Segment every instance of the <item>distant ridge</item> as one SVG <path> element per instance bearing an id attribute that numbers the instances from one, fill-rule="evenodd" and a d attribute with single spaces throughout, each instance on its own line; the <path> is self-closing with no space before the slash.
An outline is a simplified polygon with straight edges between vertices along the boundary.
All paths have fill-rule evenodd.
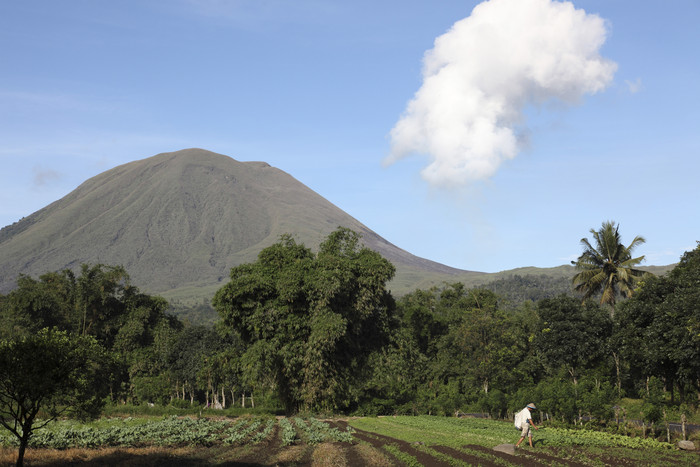
<path id="1" fill-rule="evenodd" d="M 18 274 L 37 276 L 46 272 L 76 267 L 82 263 L 120 264 L 126 268 L 135 284 L 145 291 L 172 297 L 206 299 L 227 280 L 230 267 L 254 260 L 260 250 L 278 241 L 281 234 L 291 233 L 297 241 L 313 249 L 331 232 L 339 226 L 347 227 L 360 233 L 365 244 L 391 261 L 397 268 L 397 276 L 392 286 L 400 292 L 434 283 L 486 277 L 490 274 L 458 270 L 411 254 L 395 246 L 286 173 L 263 162 L 239 162 L 227 156 L 200 149 L 187 149 L 155 156 L 121 165 L 87 180 L 66 196 L 0 231 L 0 293 L 7 293 L 14 285 Z"/>

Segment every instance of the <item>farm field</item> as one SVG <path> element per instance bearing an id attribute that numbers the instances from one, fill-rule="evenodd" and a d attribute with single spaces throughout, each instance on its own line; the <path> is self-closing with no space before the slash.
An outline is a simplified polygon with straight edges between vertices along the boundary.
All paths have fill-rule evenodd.
<path id="1" fill-rule="evenodd" d="M 61 421 L 37 432 L 25 457 L 25 464 L 30 466 L 67 465 L 152 465 L 305 466 L 454 466 L 477 465 L 491 466 L 548 465 L 583 466 L 618 466 L 655 465 L 700 466 L 700 453 L 680 451 L 667 443 L 580 430 L 569 430 L 547 427 L 534 433 L 535 447 L 521 445 L 515 455 L 496 452 L 492 448 L 499 444 L 516 442 L 520 434 L 507 422 L 490 420 L 435 417 L 371 417 L 325 420 L 297 417 L 247 416 L 233 418 L 159 417 L 106 418 L 85 424 L 72 421 Z M 0 465 L 13 465 L 17 450 L 6 431 L 0 434 Z"/>

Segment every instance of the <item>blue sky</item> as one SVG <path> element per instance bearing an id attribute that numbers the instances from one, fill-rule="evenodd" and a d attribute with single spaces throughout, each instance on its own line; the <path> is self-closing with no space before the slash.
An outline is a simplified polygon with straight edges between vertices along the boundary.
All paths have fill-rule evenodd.
<path id="1" fill-rule="evenodd" d="M 394 244 L 414 254 L 462 269 L 491 272 L 528 266 L 551 267 L 567 263 L 581 254 L 580 239 L 609 219 L 619 223 L 624 244 L 641 234 L 648 241 L 636 250 L 653 266 L 674 263 L 699 240 L 700 66 L 700 1 L 684 0 L 666 2 L 619 0 L 575 0 L 572 7 L 547 0 L 521 0 L 528 10 L 514 15 L 512 0 L 470 1 L 175 0 L 169 1 L 48 1 L 0 2 L 0 226 L 9 225 L 69 193 L 86 179 L 123 163 L 193 146 L 225 154 L 242 161 L 261 160 L 284 170 Z M 430 82 L 429 62 L 451 71 L 452 80 Z M 474 121 L 497 125 L 490 138 Z"/>

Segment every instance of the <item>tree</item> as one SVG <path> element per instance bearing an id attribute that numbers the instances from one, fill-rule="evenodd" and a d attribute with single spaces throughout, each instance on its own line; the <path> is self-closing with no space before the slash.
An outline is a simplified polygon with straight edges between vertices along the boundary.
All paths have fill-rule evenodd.
<path id="1" fill-rule="evenodd" d="M 697 401 L 696 395 L 700 388 L 700 286 L 700 246 L 684 254 L 676 267 L 665 276 L 649 278 L 642 283 L 634 297 L 618 306 L 617 319 L 618 324 L 617 345 L 625 359 L 642 380 L 655 375 L 663 380 L 674 398 L 674 385 L 678 390 L 682 402 Z"/>
<path id="2" fill-rule="evenodd" d="M 113 266 L 98 264 L 93 266 L 81 264 L 81 273 L 76 280 L 76 299 L 75 304 L 78 331 L 83 335 L 89 334 L 94 336 L 107 347 L 111 347 L 114 337 L 121 326 L 121 316 L 127 312 L 124 297 L 132 288 L 129 283 L 130 279 L 125 269 L 121 266 Z"/>
<path id="3" fill-rule="evenodd" d="M 82 264 L 78 277 L 69 269 L 42 274 L 37 280 L 23 274 L 18 278 L 17 287 L 0 300 L 0 339 L 33 334 L 46 327 L 64 330 L 70 333 L 94 336 L 102 346 L 119 355 L 122 366 L 113 376 L 112 397 L 121 389 L 121 383 L 130 376 L 152 377 L 163 370 L 164 354 L 162 347 L 168 335 L 173 333 L 181 326 L 176 318 L 166 315 L 168 304 L 165 299 L 141 293 L 137 287 L 130 285 L 130 278 L 122 266 L 92 265 Z"/>
<path id="4" fill-rule="evenodd" d="M 340 228 L 328 236 L 316 254 L 287 235 L 278 243 L 261 251 L 256 262 L 237 266 L 231 270 L 230 282 L 217 291 L 213 302 L 225 325 L 239 334 L 247 349 L 242 357 L 244 374 L 255 370 L 250 364 L 263 365 L 274 381 L 280 398 L 288 413 L 299 409 L 336 411 L 348 409 L 359 397 L 359 380 L 365 373 L 364 367 L 370 355 L 388 341 L 389 322 L 394 305 L 385 285 L 393 276 L 395 269 L 388 261 L 375 252 L 360 246 L 358 234 L 348 229 Z"/>
<path id="5" fill-rule="evenodd" d="M 583 303 L 572 297 L 563 295 L 553 299 L 545 299 L 538 302 L 537 309 L 540 319 L 539 328 L 532 343 L 542 363 L 550 374 L 554 374 L 563 366 L 576 386 L 581 370 L 595 368 L 608 353 L 609 341 L 612 331 L 612 321 L 607 313 L 598 305 L 590 301 Z"/>
<path id="6" fill-rule="evenodd" d="M 53 272 L 42 275 L 38 281 L 26 275 L 20 275 L 17 280 L 17 288 L 9 293 L 0 304 L 0 338 L 10 338 L 20 335 L 33 334 L 46 327 L 57 327 L 61 329 L 71 329 L 71 323 L 73 316 L 73 308 L 75 284 L 75 278 L 71 271 L 67 270 L 59 272 Z"/>
<path id="7" fill-rule="evenodd" d="M 392 333 L 391 343 L 372 356 L 368 367 L 371 371 L 371 375 L 363 389 L 360 407 L 360 412 L 366 415 L 408 414 L 417 415 L 420 410 L 416 400 L 416 396 L 419 389 L 425 383 L 429 370 L 428 366 L 429 362 L 427 357 L 419 349 L 409 328 L 405 327 Z"/>
<path id="8" fill-rule="evenodd" d="M 167 358 L 170 375 L 175 381 L 176 391 L 184 400 L 188 392 L 190 397 L 190 404 L 193 404 L 198 387 L 198 374 L 205 365 L 207 356 L 211 355 L 220 350 L 221 339 L 215 330 L 201 326 L 188 326 L 173 337 L 169 346 Z"/>
<path id="9" fill-rule="evenodd" d="M 453 286 L 444 290 L 441 296 L 441 301 L 447 300 L 451 305 L 451 311 L 445 310 L 447 316 L 451 316 L 449 331 L 440 339 L 436 356 L 435 375 L 444 381 L 453 378 L 458 378 L 471 387 L 487 394 L 492 386 L 498 387 L 503 378 L 504 368 L 510 368 L 518 362 L 509 357 L 509 351 L 517 346 L 513 345 L 507 323 L 507 315 L 498 309 L 497 295 L 486 289 L 466 290 L 462 287 Z"/>
<path id="10" fill-rule="evenodd" d="M 614 306 L 618 295 L 628 297 L 632 295 L 634 287 L 641 278 L 649 273 L 633 268 L 644 260 L 644 255 L 633 259 L 632 252 L 637 246 L 645 243 L 645 239 L 637 235 L 627 248 L 622 244 L 618 225 L 611 221 L 603 222 L 602 227 L 597 231 L 592 228 L 590 231 L 595 241 L 594 247 L 587 238 L 580 239 L 584 250 L 577 260 L 571 262 L 579 272 L 573 278 L 574 289 L 583 294 L 583 300 L 587 299 L 602 291 L 600 303 Z"/>
<path id="11" fill-rule="evenodd" d="M 397 303 L 397 315 L 401 322 L 401 326 L 409 332 L 418 347 L 419 351 L 426 356 L 430 356 L 436 353 L 435 347 L 440 336 L 444 335 L 447 331 L 447 325 L 439 320 L 435 314 L 436 306 L 439 302 L 439 291 L 436 286 L 426 291 L 418 289 L 400 298 Z"/>
<path id="12" fill-rule="evenodd" d="M 24 454 L 33 432 L 63 414 L 71 414 L 84 418 L 97 416 L 102 408 L 108 387 L 105 368 L 110 364 L 105 352 L 92 336 L 71 336 L 63 331 L 45 328 L 38 333 L 0 342 L 0 424 L 10 431 L 19 441 L 18 466 L 23 465 Z M 40 422 L 37 418 L 40 411 L 43 417 Z"/>

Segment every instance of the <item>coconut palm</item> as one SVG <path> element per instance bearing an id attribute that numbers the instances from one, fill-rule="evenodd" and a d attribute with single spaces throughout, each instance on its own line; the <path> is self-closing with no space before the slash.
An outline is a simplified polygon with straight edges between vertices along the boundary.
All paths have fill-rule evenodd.
<path id="1" fill-rule="evenodd" d="M 634 268 L 644 260 L 644 255 L 632 259 L 632 249 L 646 242 L 642 236 L 636 236 L 630 245 L 626 247 L 622 244 L 618 225 L 611 221 L 603 222 L 601 229 L 597 231 L 592 228 L 590 231 L 595 241 L 595 248 L 586 238 L 580 239 L 584 250 L 577 260 L 571 262 L 579 272 L 573 278 L 573 285 L 575 290 L 583 294 L 584 300 L 602 291 L 600 303 L 614 306 L 618 295 L 628 297 L 632 295 L 635 284 L 648 273 Z"/>

